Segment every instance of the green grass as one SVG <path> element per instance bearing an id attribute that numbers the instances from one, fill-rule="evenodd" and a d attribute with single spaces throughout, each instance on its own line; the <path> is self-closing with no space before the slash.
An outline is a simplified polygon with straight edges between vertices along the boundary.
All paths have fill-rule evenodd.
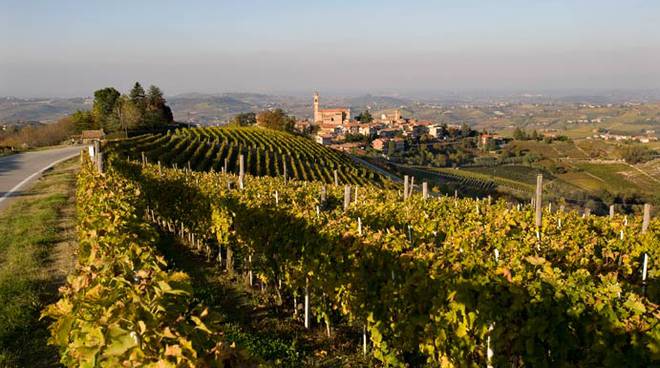
<path id="1" fill-rule="evenodd" d="M 466 168 L 455 169 L 449 168 L 431 168 L 430 171 L 452 175 L 460 176 L 477 180 L 491 181 L 498 185 L 521 191 L 530 191 L 534 189 L 535 185 L 535 180 L 533 185 L 513 179 L 497 176 L 493 177 L 490 173 L 483 173 L 475 171 L 466 170 Z"/>
<path id="2" fill-rule="evenodd" d="M 490 177 L 507 179 L 531 185 L 536 185 L 536 179 L 538 174 L 543 174 L 545 179 L 551 179 L 554 177 L 546 171 L 526 166 L 514 165 L 503 165 L 505 166 L 485 167 L 464 167 L 462 170 L 479 173 Z"/>
<path id="3" fill-rule="evenodd" d="M 74 175 L 71 162 L 59 166 L 46 174 L 25 197 L 16 202 L 0 214 L 0 367 L 26 367 L 53 366 L 57 361 L 57 351 L 45 343 L 49 335 L 46 321 L 39 321 L 40 312 L 56 289 L 57 280 L 53 280 L 54 274 L 48 270 L 52 262 L 50 254 L 58 242 L 63 241 L 61 227 L 61 212 L 64 207 L 70 205 L 69 201 L 74 185 Z"/>

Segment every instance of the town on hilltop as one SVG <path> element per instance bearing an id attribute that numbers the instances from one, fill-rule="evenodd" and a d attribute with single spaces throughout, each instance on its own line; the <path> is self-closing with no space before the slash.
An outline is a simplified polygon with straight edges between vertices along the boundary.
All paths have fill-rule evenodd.
<path id="1" fill-rule="evenodd" d="M 342 151 L 359 153 L 365 149 L 368 141 L 371 148 L 384 153 L 401 152 L 406 150 L 406 138 L 418 139 L 423 136 L 427 137 L 425 143 L 430 145 L 449 140 L 463 132 L 466 136 L 475 134 L 466 124 L 439 123 L 429 120 L 423 120 L 402 116 L 400 109 L 391 109 L 383 112 L 378 116 L 372 116 L 368 109 L 360 114 L 352 116 L 350 107 L 321 108 L 320 93 L 315 91 L 313 98 L 313 120 L 306 119 L 296 121 L 295 129 L 301 132 L 313 132 L 315 141 L 320 144 L 329 146 Z M 499 145 L 504 144 L 504 139 L 496 134 L 481 133 L 478 145 L 486 147 L 491 141 Z"/>

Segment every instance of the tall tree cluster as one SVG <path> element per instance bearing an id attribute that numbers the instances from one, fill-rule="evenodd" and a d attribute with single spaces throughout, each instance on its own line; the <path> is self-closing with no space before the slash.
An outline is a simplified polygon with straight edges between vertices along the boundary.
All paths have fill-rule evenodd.
<path id="1" fill-rule="evenodd" d="M 295 122 L 295 118 L 286 114 L 284 110 L 277 108 L 277 109 L 260 112 L 260 113 L 256 115 L 256 125 L 272 129 L 288 131 L 290 132 L 294 130 Z"/>
<path id="2" fill-rule="evenodd" d="M 173 114 L 165 99 L 161 90 L 157 86 L 151 85 L 146 92 L 138 81 L 127 95 L 123 95 L 113 87 L 104 88 L 94 92 L 94 100 L 91 112 L 83 111 L 78 111 L 71 116 L 76 130 L 80 131 L 90 129 L 102 129 L 107 133 L 119 131 L 126 131 L 136 129 L 153 129 L 173 123 Z"/>

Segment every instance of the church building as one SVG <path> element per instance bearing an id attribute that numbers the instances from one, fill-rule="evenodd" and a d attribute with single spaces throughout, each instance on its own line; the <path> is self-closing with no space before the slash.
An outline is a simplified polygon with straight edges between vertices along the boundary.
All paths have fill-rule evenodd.
<path id="1" fill-rule="evenodd" d="M 320 97 L 318 92 L 314 92 L 313 110 L 314 114 L 313 118 L 315 124 L 331 125 L 341 125 L 345 121 L 350 121 L 351 117 L 350 112 L 350 108 L 343 108 L 321 109 L 319 107 L 319 101 Z"/>

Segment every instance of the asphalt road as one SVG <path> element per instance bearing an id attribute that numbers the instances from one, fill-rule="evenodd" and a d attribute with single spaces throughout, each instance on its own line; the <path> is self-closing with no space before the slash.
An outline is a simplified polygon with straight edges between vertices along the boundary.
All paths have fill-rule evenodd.
<path id="1" fill-rule="evenodd" d="M 86 148 L 86 146 L 68 146 L 44 150 L 27 152 L 12 155 L 4 157 L 0 157 L 0 211 L 7 207 L 11 201 L 25 194 L 35 180 L 39 178 L 42 173 L 56 164 L 67 159 L 71 158 L 80 154 L 81 149 Z"/>

